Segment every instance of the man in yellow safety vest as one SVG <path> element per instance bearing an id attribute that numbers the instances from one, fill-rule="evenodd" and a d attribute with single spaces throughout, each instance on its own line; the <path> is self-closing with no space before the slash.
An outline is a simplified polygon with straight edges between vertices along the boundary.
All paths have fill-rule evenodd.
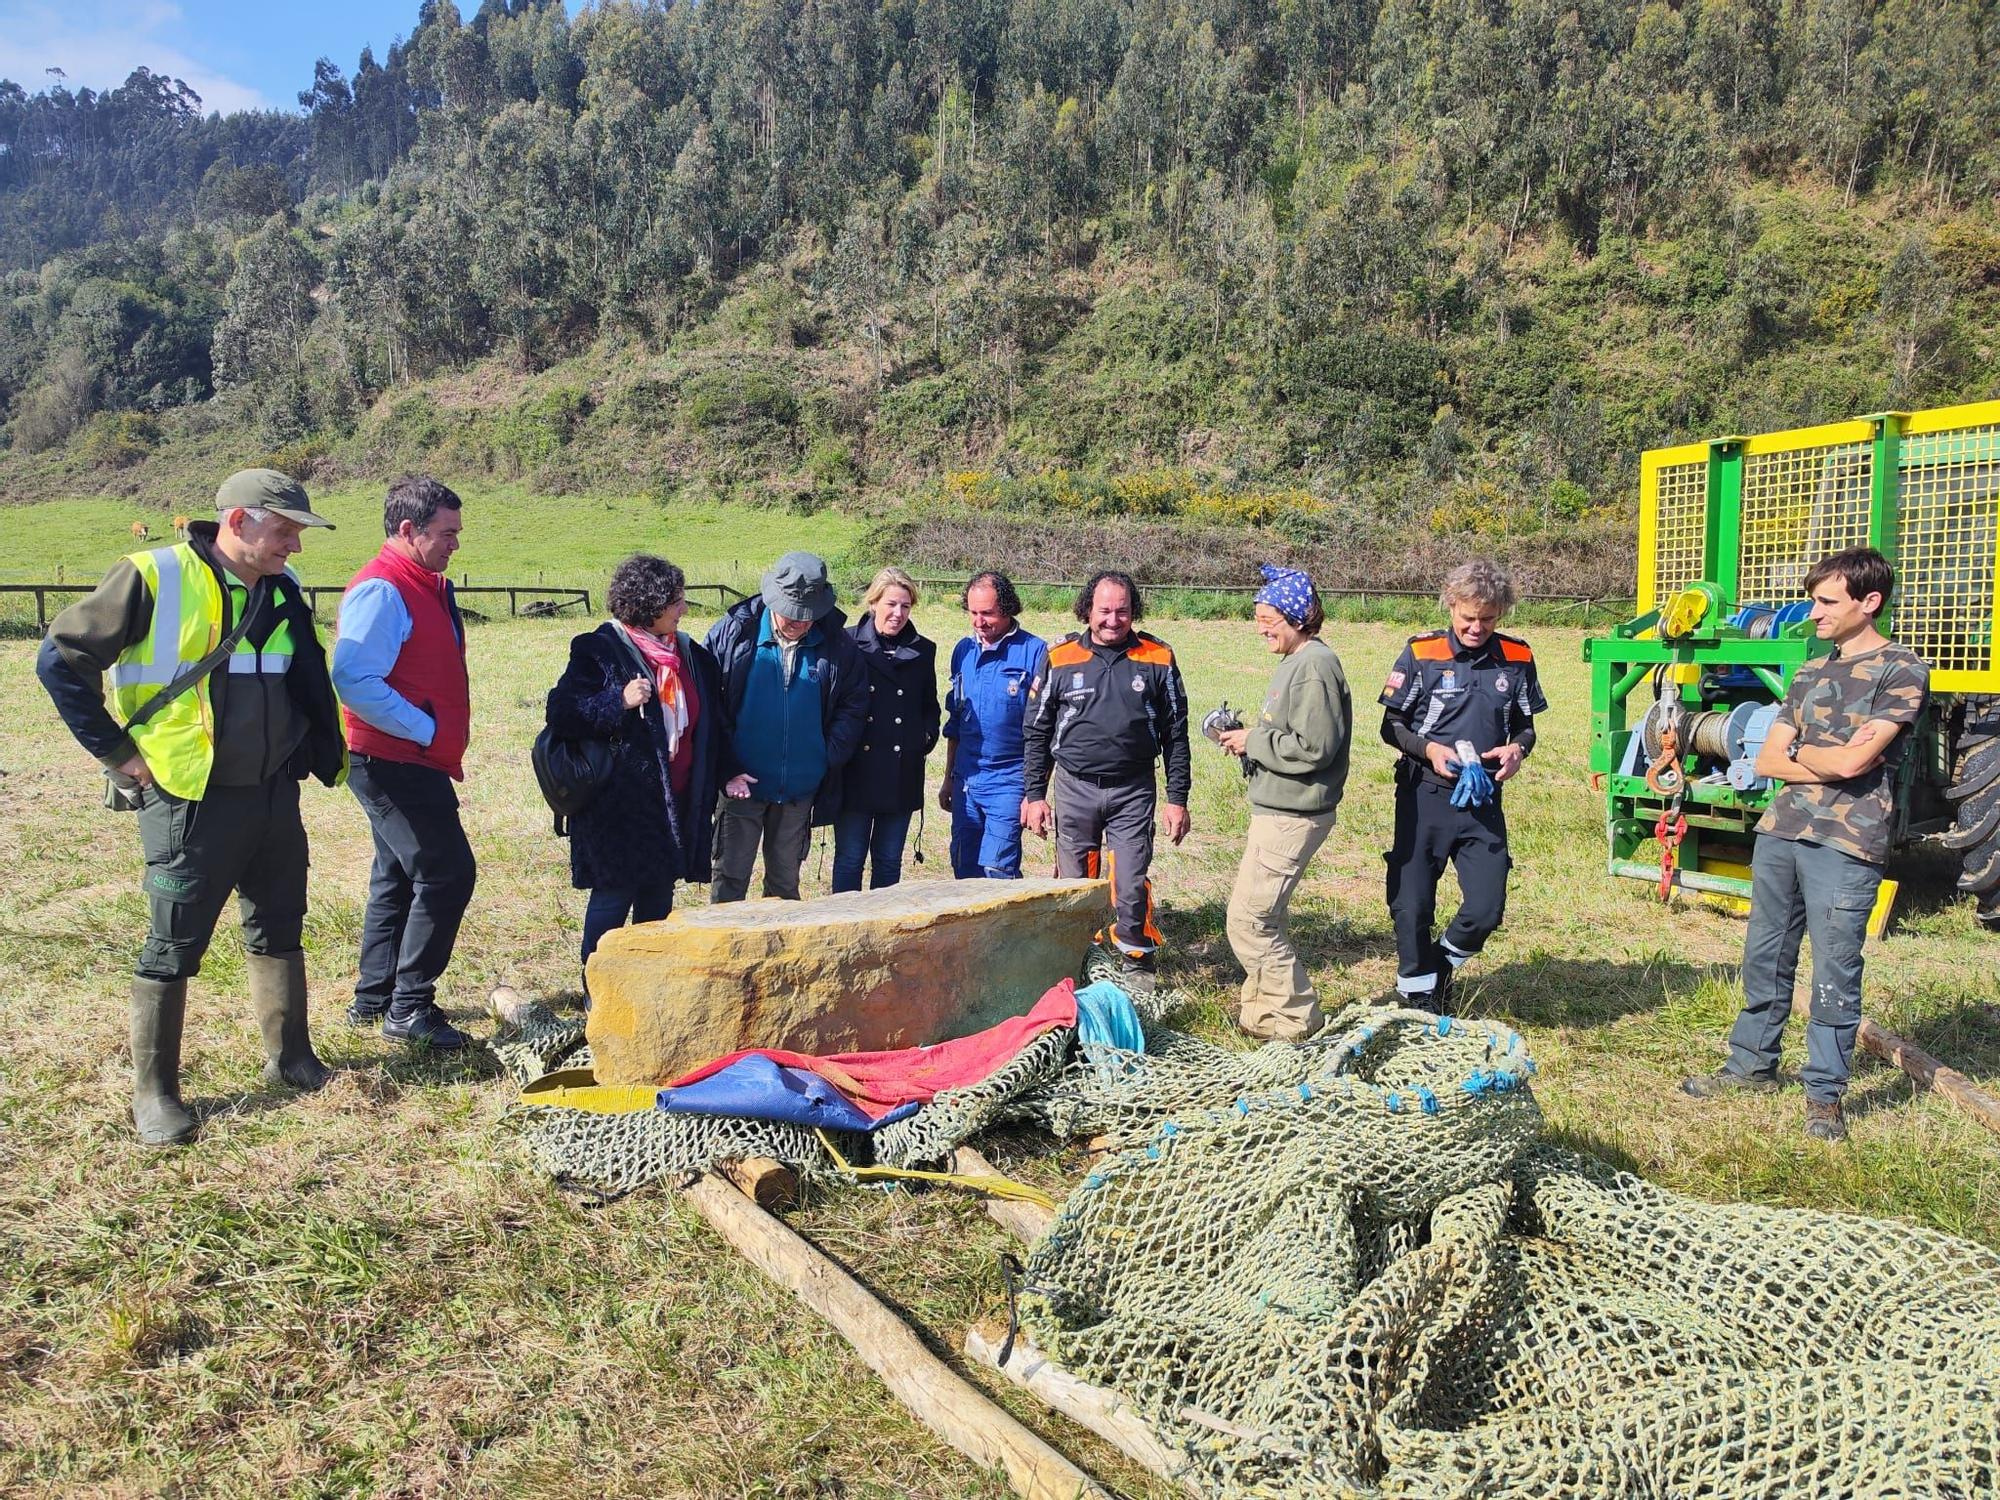
<path id="1" fill-rule="evenodd" d="M 305 489 L 283 473 L 259 469 L 233 474 L 217 491 L 217 522 L 192 522 L 186 542 L 131 554 L 114 565 L 95 591 L 58 615 L 40 649 L 36 670 L 69 730 L 108 770 L 112 792 L 106 802 L 135 809 L 145 860 L 149 929 L 132 986 L 133 1115 L 141 1140 L 176 1145 L 192 1137 L 196 1123 L 179 1097 L 179 1061 L 188 979 L 197 973 L 228 893 L 239 892 L 251 995 L 267 1054 L 266 1080 L 311 1090 L 329 1076 L 310 1045 L 302 938 L 309 850 L 299 811 L 299 783 L 307 774 L 335 786 L 346 776 L 346 753 L 322 635 L 287 559 L 300 550 L 303 529 L 331 525 L 312 511 Z"/>

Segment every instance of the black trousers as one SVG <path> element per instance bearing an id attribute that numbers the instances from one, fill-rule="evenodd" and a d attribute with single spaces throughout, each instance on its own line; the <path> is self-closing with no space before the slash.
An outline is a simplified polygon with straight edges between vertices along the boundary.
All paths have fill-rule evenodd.
<path id="1" fill-rule="evenodd" d="M 1452 789 L 1398 770 L 1393 846 L 1387 855 L 1387 896 L 1399 952 L 1398 991 L 1420 1003 L 1449 971 L 1452 960 L 1475 955 L 1503 921 L 1508 873 L 1511 868 L 1503 806 L 1499 796 L 1483 808 L 1458 809 L 1451 805 Z M 1463 899 L 1441 942 L 1434 937 L 1437 887 L 1448 865 L 1455 867 Z"/>
<path id="2" fill-rule="evenodd" d="M 450 960 L 462 919 L 476 886 L 475 858 L 459 819 L 458 801 L 449 775 L 433 768 L 352 754 L 348 783 L 369 818 L 375 849 L 361 942 L 354 1007 L 364 1015 L 387 1012 L 400 1021 L 433 1004 L 437 983 Z"/>
<path id="3" fill-rule="evenodd" d="M 231 889 L 237 890 L 245 945 L 252 954 L 277 956 L 300 951 L 306 906 L 308 846 L 299 811 L 299 782 L 286 775 L 254 786 L 210 786 L 199 801 L 183 800 L 154 787 L 146 789 L 136 816 L 146 864 L 144 883 L 150 926 L 136 969 L 137 977 L 167 982 L 196 976 Z"/>

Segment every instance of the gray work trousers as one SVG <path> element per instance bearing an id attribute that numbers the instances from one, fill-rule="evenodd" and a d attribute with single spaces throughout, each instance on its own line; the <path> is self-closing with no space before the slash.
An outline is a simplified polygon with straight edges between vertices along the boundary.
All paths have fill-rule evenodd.
<path id="1" fill-rule="evenodd" d="M 1811 937 L 1812 985 L 1807 1032 L 1807 1062 L 1800 1075 L 1808 1101 L 1837 1102 L 1846 1092 L 1861 1014 L 1863 950 L 1867 924 L 1882 875 L 1881 867 L 1827 846 L 1764 835 L 1754 845 L 1752 906 L 1741 971 L 1746 1001 L 1731 1031 L 1729 1070 L 1748 1077 L 1771 1077 L 1777 1069 L 1781 1037 L 1790 1015 L 1802 938 Z"/>
<path id="2" fill-rule="evenodd" d="M 1149 871 L 1153 851 L 1157 792 L 1153 776 L 1122 785 L 1104 786 L 1073 776 L 1057 765 L 1053 773 L 1053 801 L 1055 805 L 1057 874 L 1066 878 L 1111 878 L 1116 916 L 1112 935 L 1117 948 L 1129 957 L 1151 955 L 1162 941 L 1154 920 Z M 1107 858 L 1100 861 L 1100 847 Z"/>
<path id="3" fill-rule="evenodd" d="M 136 817 L 144 855 L 149 930 L 136 967 L 137 977 L 168 982 L 197 975 L 228 895 L 237 891 L 245 947 L 251 954 L 277 956 L 300 951 L 307 904 L 308 845 L 301 819 L 299 781 L 285 774 L 255 786 L 209 786 L 201 800 L 180 799 L 154 786 L 146 789 Z"/>
<path id="4" fill-rule="evenodd" d="M 713 905 L 745 900 L 760 844 L 764 855 L 763 896 L 789 900 L 800 900 L 800 871 L 811 841 L 813 800 L 810 796 L 789 802 L 768 802 L 753 798 L 733 798 L 725 795 L 720 798 L 714 835 L 714 873 L 708 902 Z"/>

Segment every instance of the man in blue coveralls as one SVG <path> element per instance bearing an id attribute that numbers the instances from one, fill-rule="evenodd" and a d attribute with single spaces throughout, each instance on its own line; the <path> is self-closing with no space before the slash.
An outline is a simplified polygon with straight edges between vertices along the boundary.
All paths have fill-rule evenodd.
<path id="1" fill-rule="evenodd" d="M 946 756 L 939 806 L 952 813 L 951 858 L 956 878 L 1018 879 L 1021 875 L 1022 831 L 1019 813 L 1024 790 L 1023 725 L 1031 686 L 1047 658 L 1046 642 L 1017 626 L 1022 603 L 1005 574 L 988 570 L 973 576 L 961 598 L 972 630 L 952 651 L 944 733 Z"/>

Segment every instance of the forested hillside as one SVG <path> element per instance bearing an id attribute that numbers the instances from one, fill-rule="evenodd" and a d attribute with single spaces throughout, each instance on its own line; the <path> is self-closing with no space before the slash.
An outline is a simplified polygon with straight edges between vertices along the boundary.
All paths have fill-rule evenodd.
<path id="1" fill-rule="evenodd" d="M 1655 442 L 1995 394 L 1999 381 L 2000 4 L 1799 0 L 761 0 L 593 7 L 570 19 L 560 3 L 426 0 L 408 37 L 346 74 L 323 59 L 297 116 L 202 117 L 185 91 L 143 72 L 106 95 L 0 88 L 0 492 L 14 499 L 120 492 L 184 504 L 222 462 L 266 456 L 322 478 L 426 462 L 465 480 L 487 471 L 555 490 L 723 494 L 800 506 L 861 505 L 902 519 L 897 544 L 943 566 L 972 542 L 1061 569 L 1076 545 L 1129 550 L 1150 574 L 1228 572 L 1275 545 L 1385 577 L 1468 531 L 1542 569 L 1543 586 L 1599 587 L 1622 564 L 1636 451 Z"/>

